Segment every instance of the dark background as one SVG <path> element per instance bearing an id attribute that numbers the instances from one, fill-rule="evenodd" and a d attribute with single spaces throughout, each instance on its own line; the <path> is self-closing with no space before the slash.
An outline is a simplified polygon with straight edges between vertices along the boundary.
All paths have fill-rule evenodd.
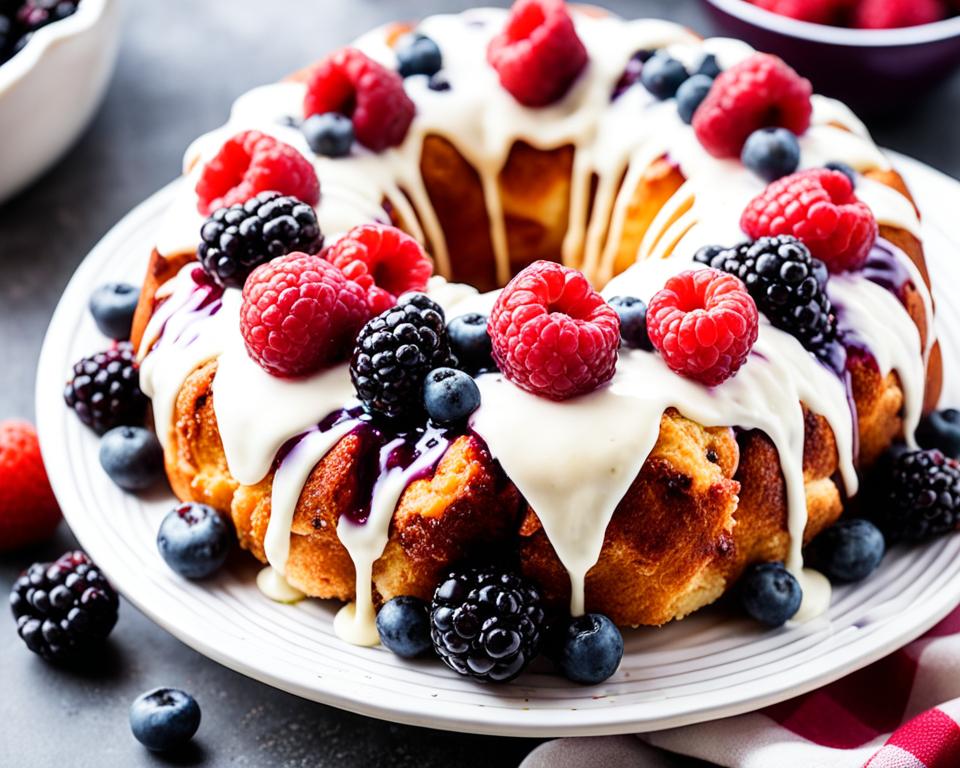
<path id="1" fill-rule="evenodd" d="M 99 238 L 129 209 L 179 174 L 182 152 L 194 137 L 222 123 L 234 98 L 251 87 L 277 79 L 381 22 L 473 6 L 478 0 L 236 0 L 216 2 L 127 0 L 125 25 L 117 68 L 102 108 L 90 128 L 59 165 L 0 210 L 0 418 L 34 416 L 33 389 L 37 357 L 49 317 L 72 272 Z M 64 765 L 72 768 L 182 764 L 254 766 L 415 766 L 419 768 L 470 766 L 515 766 L 537 742 L 456 735 L 382 723 L 297 699 L 218 666 L 180 643 L 125 603 L 111 643 L 97 664 L 81 673 L 51 667 L 25 651 L 8 617 L 0 620 L 0 766 Z M 960 112 L 960 77 L 955 76 L 917 106 L 869 125 L 877 141 L 960 177 L 960 145 L 956 125 Z M 203 723 L 194 749 L 172 761 L 150 755 L 133 740 L 126 723 L 128 705 L 139 692 L 158 685 L 180 686 L 194 693 L 203 708 Z M 599 0 L 627 17 L 658 16 L 677 20 L 706 35 L 714 31 L 702 5 L 694 0 Z M 0 591 L 5 593 L 20 570 L 35 559 L 51 559 L 75 543 L 64 525 L 55 541 L 37 550 L 0 556 Z"/>

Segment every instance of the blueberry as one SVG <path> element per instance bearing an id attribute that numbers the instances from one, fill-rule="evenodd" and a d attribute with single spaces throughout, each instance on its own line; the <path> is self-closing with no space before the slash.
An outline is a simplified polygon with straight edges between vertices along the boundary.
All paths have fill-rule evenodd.
<path id="1" fill-rule="evenodd" d="M 429 78 L 428 85 L 428 89 L 438 92 L 443 92 L 451 90 L 451 84 L 443 72 L 437 72 Z"/>
<path id="2" fill-rule="evenodd" d="M 432 647 L 430 631 L 429 608 L 425 602 L 415 597 L 401 596 L 392 599 L 383 605 L 377 615 L 376 623 L 381 642 L 388 650 L 401 657 L 411 658 L 422 654 Z"/>
<path id="3" fill-rule="evenodd" d="M 201 579 L 211 575 L 224 564 L 230 549 L 231 537 L 228 525 L 216 510 L 204 504 L 184 503 L 168 513 L 161 523 L 157 539 L 158 550 L 169 567 L 181 576 L 190 579 Z"/>
<path id="4" fill-rule="evenodd" d="M 922 419 L 916 431 L 916 438 L 920 446 L 927 449 L 936 448 L 949 457 L 956 459 L 960 458 L 960 411 L 952 408 L 932 412 Z"/>
<path id="5" fill-rule="evenodd" d="M 480 392 L 474 379 L 467 373 L 451 368 L 442 367 L 435 369 L 428 374 L 424 383 L 424 405 L 431 419 L 439 424 L 451 424 L 463 420 L 476 410 L 480 403 Z"/>
<path id="6" fill-rule="evenodd" d="M 674 96 L 680 86 L 689 76 L 683 65 L 677 60 L 662 53 L 658 53 L 644 63 L 640 76 L 641 81 L 648 91 L 660 100 L 664 100 Z"/>
<path id="7" fill-rule="evenodd" d="M 694 74 L 700 75 L 704 75 L 712 79 L 717 77 L 722 70 L 721 69 L 715 55 L 708 53 L 703 57 Z"/>
<path id="8" fill-rule="evenodd" d="M 160 479 L 164 471 L 164 456 L 160 443 L 153 432 L 142 427 L 126 426 L 119 426 L 108 431 L 101 440 L 99 451 L 99 461 L 104 470 L 115 484 L 127 491 L 141 491 L 151 487 Z"/>
<path id="9" fill-rule="evenodd" d="M 492 357 L 492 344 L 487 329 L 487 316 L 479 313 L 471 313 L 455 317 L 448 323 L 447 330 L 450 347 L 463 369 L 472 374 L 497 369 Z"/>
<path id="10" fill-rule="evenodd" d="M 627 296 L 618 296 L 610 299 L 609 303 L 616 311 L 620 319 L 620 330 L 622 342 L 627 347 L 652 351 L 653 347 L 648 335 L 646 323 L 647 305 L 639 298 Z"/>
<path id="11" fill-rule="evenodd" d="M 201 720 L 201 711 L 195 699 L 184 691 L 172 688 L 157 688 L 141 695 L 132 703 L 129 714 L 130 724 L 133 734 L 144 746 L 153 751 L 164 752 L 175 750 L 188 742 L 197 731 Z"/>
<path id="12" fill-rule="evenodd" d="M 822 571 L 832 582 L 855 582 L 864 579 L 877 568 L 885 552 L 885 543 L 883 535 L 873 523 L 863 519 L 842 520 L 819 535 L 811 544 L 808 551 L 808 558 L 812 566 Z"/>
<path id="13" fill-rule="evenodd" d="M 139 301 L 140 291 L 135 286 L 125 283 L 107 283 L 96 289 L 90 297 L 89 308 L 99 330 L 106 336 L 115 340 L 127 340 L 130 336 L 133 317 Z"/>
<path id="14" fill-rule="evenodd" d="M 684 81 L 676 92 L 677 106 L 680 117 L 687 124 L 692 123 L 694 113 L 706 97 L 713 84 L 713 80 L 706 75 L 696 74 Z"/>
<path id="15" fill-rule="evenodd" d="M 779 627 L 796 614 L 802 600 L 802 590 L 796 578 L 784 567 L 782 562 L 756 564 L 749 567 L 741 578 L 739 586 L 739 595 L 741 603 L 748 614 L 758 621 L 771 627 Z"/>
<path id="16" fill-rule="evenodd" d="M 750 134 L 745 143 L 741 155 L 741 160 L 745 166 L 766 181 L 770 182 L 794 172 L 799 164 L 800 150 L 796 135 L 784 128 L 761 128 Z"/>
<path id="17" fill-rule="evenodd" d="M 852 185 L 856 186 L 857 172 L 849 165 L 839 161 L 833 161 L 825 164 L 825 168 L 843 173 L 848 177 Z"/>
<path id="18" fill-rule="evenodd" d="M 585 684 L 598 684 L 612 676 L 616 671 L 622 658 L 624 647 L 622 635 L 614 623 L 603 614 L 585 614 L 570 621 L 561 631 L 558 646 L 557 664 L 565 677 L 574 682 Z"/>
<path id="19" fill-rule="evenodd" d="M 351 119 L 344 115 L 332 112 L 310 116 L 304 120 L 301 129 L 309 145 L 314 152 L 320 155 L 335 158 L 349 155 L 354 139 L 354 131 Z"/>
<path id="20" fill-rule="evenodd" d="M 396 50 L 399 74 L 404 78 L 416 74 L 433 75 L 442 68 L 442 56 L 438 45 L 430 38 L 421 34 L 413 34 L 405 37 L 398 42 Z"/>

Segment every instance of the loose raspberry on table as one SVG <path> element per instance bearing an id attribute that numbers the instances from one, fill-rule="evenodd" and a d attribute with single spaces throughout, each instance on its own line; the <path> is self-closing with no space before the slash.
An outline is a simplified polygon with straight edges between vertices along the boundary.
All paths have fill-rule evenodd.
<path id="1" fill-rule="evenodd" d="M 251 274 L 244 285 L 240 319 L 241 332 L 251 358 L 270 374 L 281 377 L 295 377 L 307 375 L 349 356 L 358 331 L 370 316 L 364 289 L 344 276 L 340 270 L 319 256 L 295 252 L 259 266 Z"/>
<path id="2" fill-rule="evenodd" d="M 488 321 L 494 359 L 506 378 L 518 386 L 535 394 L 556 400 L 562 400 L 594 390 L 611 379 L 614 374 L 620 338 L 620 321 L 616 311 L 594 290 L 581 272 L 553 262 L 537 261 L 526 268 L 511 280 L 498 297 Z"/>
<path id="3" fill-rule="evenodd" d="M 808 129 L 812 112 L 811 99 L 812 88 L 810 82 L 799 75 L 778 57 L 767 54 L 757 53 L 718 74 L 709 93 L 694 114 L 693 125 L 697 138 L 708 152 L 717 157 L 739 157 L 747 137 L 757 129 L 765 127 L 785 127 L 800 136 Z"/>
<path id="4" fill-rule="evenodd" d="M 746 360 L 758 336 L 758 312 L 754 301 L 741 280 L 731 275 L 709 268 L 684 272 L 669 279 L 663 288 L 654 295 L 648 305 L 647 330 L 651 341 L 672 371 L 710 386 L 718 385 L 734 375 Z"/>
<path id="5" fill-rule="evenodd" d="M 750 0 L 753 4 L 767 11 L 798 20 L 812 23 L 827 24 L 835 24 L 840 21 L 842 12 L 848 8 L 850 4 L 849 0 Z"/>
<path id="6" fill-rule="evenodd" d="M 416 111 L 413 101 L 406 95 L 400 75 L 384 67 L 356 49 L 347 47 L 337 50 L 318 63 L 310 74 L 303 106 L 305 119 L 313 115 L 334 112 L 351 117 L 356 138 L 371 150 L 379 152 L 389 147 L 398 146 L 403 142 Z"/>
<path id="7" fill-rule="evenodd" d="M 323 256 L 342 271 L 347 278 L 355 282 L 365 290 L 372 315 L 378 314 L 395 305 L 398 296 L 409 291 L 424 291 L 433 270 L 432 263 L 416 240 L 396 227 L 377 224 L 366 224 L 355 227 L 323 252 Z"/>
<path id="8" fill-rule="evenodd" d="M 910 27 L 936 22 L 944 18 L 944 8 L 938 0 L 862 0 L 857 4 L 853 17 L 853 25 L 858 28 L 871 29 L 886 29 Z"/>
<path id="9" fill-rule="evenodd" d="M 562 98 L 587 63 L 587 51 L 579 37 L 563 0 L 517 0 L 510 13 L 504 30 L 490 41 L 487 51 L 487 61 L 497 71 L 501 85 L 520 103 L 530 107 L 546 106 Z"/>
<path id="10" fill-rule="evenodd" d="M 841 172 L 827 169 L 809 169 L 782 178 L 772 183 L 748 204 L 741 217 L 741 228 L 752 238 L 781 235 L 791 235 L 801 240 L 815 257 L 823 261 L 832 273 L 858 269 L 863 266 L 878 236 L 878 225 L 870 208 L 856 197 L 853 186 L 848 176 Z"/>
<path id="11" fill-rule="evenodd" d="M 50 538 L 60 521 L 61 514 L 44 467 L 36 431 L 27 421 L 9 420 L 0 423 L 0 551 L 9 551 Z"/>
<path id="12" fill-rule="evenodd" d="M 227 140 L 216 155 L 204 166 L 197 184 L 198 209 L 202 215 L 209 215 L 213 210 L 242 203 L 261 192 L 270 190 L 295 197 L 312 206 L 319 202 L 319 182 L 313 165 L 293 147 L 259 131 L 244 131 Z"/>

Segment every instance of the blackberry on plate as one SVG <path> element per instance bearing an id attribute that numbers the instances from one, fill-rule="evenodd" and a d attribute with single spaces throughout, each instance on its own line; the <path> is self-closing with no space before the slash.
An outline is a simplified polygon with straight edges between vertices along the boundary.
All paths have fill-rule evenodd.
<path id="1" fill-rule="evenodd" d="M 76 12 L 79 0 L 27 0 L 20 7 L 17 13 L 17 19 L 26 32 L 32 32 L 51 23 L 64 19 Z"/>
<path id="2" fill-rule="evenodd" d="M 74 410 L 81 421 L 99 434 L 120 425 L 136 425 L 143 422 L 146 411 L 147 401 L 139 386 L 139 373 L 132 344 L 128 342 L 120 342 L 114 347 L 82 359 L 74 365 L 72 378 L 65 387 L 64 398 L 68 406 Z"/>
<path id="3" fill-rule="evenodd" d="M 809 351 L 822 355 L 826 353 L 830 344 L 836 337 L 836 318 L 825 288 L 827 273 L 825 265 L 820 260 L 813 258 L 804 244 L 792 236 L 783 235 L 774 237 L 763 237 L 751 243 L 745 243 L 729 248 L 709 246 L 700 249 L 694 256 L 695 261 L 737 276 L 743 281 L 760 310 L 772 324 L 797 338 Z"/>
<path id="4" fill-rule="evenodd" d="M 489 682 L 505 682 L 517 676 L 538 652 L 544 618 L 539 590 L 521 576 L 494 566 L 452 571 L 436 589 L 431 606 L 431 635 L 434 648 L 445 664 L 460 674 Z"/>
<path id="5" fill-rule="evenodd" d="M 955 459 L 960 459 L 960 411 L 951 408 L 935 411 L 923 417 L 916 431 L 916 440 L 922 448 L 936 448 L 949 457 Z"/>
<path id="6" fill-rule="evenodd" d="M 14 583 L 10 597 L 10 605 L 17 624 L 18 634 L 30 650 L 49 660 L 60 661 L 80 656 L 101 644 L 111 632 L 117 620 L 119 603 L 117 594 L 95 564 L 81 550 L 66 553 L 53 563 L 34 563 Z"/>
<path id="7" fill-rule="evenodd" d="M 892 460 L 891 471 L 887 475 L 884 491 L 874 503 L 870 515 L 889 541 L 920 541 L 955 530 L 960 522 L 960 464 L 937 449 L 905 451 Z"/>
<path id="8" fill-rule="evenodd" d="M 469 313 L 454 318 L 447 324 L 447 333 L 451 350 L 456 357 L 462 370 L 474 375 L 482 372 L 496 370 L 496 366 L 492 356 L 492 343 L 487 328 L 488 315 L 477 313 Z"/>
<path id="9" fill-rule="evenodd" d="M 196 253 L 204 269 L 222 287 L 242 288 L 247 276 L 260 264 L 295 251 L 315 254 L 321 249 L 322 237 L 314 209 L 308 204 L 292 196 L 286 196 L 274 191 L 265 191 L 241 204 L 216 209 L 201 227 L 201 242 Z"/>
<path id="10" fill-rule="evenodd" d="M 395 420 L 423 416 L 422 390 L 427 374 L 437 367 L 453 367 L 455 360 L 451 353 L 446 333 L 443 309 L 424 294 L 410 292 L 400 297 L 396 305 L 368 321 L 360 331 L 350 366 L 351 377 L 358 396 L 368 411 Z"/>

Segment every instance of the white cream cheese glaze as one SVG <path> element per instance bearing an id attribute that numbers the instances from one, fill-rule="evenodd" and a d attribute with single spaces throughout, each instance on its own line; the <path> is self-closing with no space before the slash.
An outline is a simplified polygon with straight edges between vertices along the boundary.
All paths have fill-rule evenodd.
<path id="1" fill-rule="evenodd" d="M 487 41 L 503 26 L 505 11 L 479 8 L 461 15 L 429 17 L 419 27 L 440 44 L 451 91 L 431 92 L 424 76 L 407 77 L 405 85 L 418 111 L 404 144 L 376 155 L 358 146 L 348 158 L 333 161 L 310 152 L 299 130 L 281 121 L 300 114 L 305 86 L 290 81 L 255 89 L 236 101 L 227 125 L 196 140 L 185 154 L 186 181 L 163 226 L 158 250 L 166 255 L 195 248 L 201 223 L 193 188 L 200 169 L 228 137 L 241 130 L 258 129 L 291 144 L 315 164 L 322 188 L 317 216 L 329 243 L 354 224 L 389 220 L 382 202 L 392 205 L 413 234 L 432 243 L 438 272 L 450 273 L 444 237 L 418 171 L 423 142 L 429 134 L 447 138 L 477 170 L 484 188 L 500 280 L 510 276 L 496 179 L 516 141 L 547 149 L 570 144 L 575 148 L 569 224 L 564 244 L 564 260 L 603 281 L 612 275 L 616 247 L 635 185 L 651 162 L 666 156 L 688 180 L 659 213 L 640 249 L 641 262 L 609 283 L 604 295 L 629 294 L 648 299 L 670 274 L 692 267 L 691 256 L 701 245 L 742 241 L 738 221 L 746 202 L 764 186 L 738 162 L 709 157 L 679 118 L 673 101 L 657 102 L 638 84 L 611 102 L 610 95 L 630 56 L 637 50 L 664 47 L 692 68 L 709 51 L 727 68 L 752 52 L 743 42 L 724 39 L 700 41 L 681 27 L 658 21 L 623 21 L 574 13 L 576 27 L 590 54 L 590 63 L 568 95 L 554 106 L 537 110 L 522 108 L 500 87 L 484 56 Z M 762 429 L 776 445 L 787 488 L 792 545 L 788 564 L 810 589 L 804 611 L 825 603 L 816 578 L 801 571 L 800 543 L 806 520 L 802 470 L 802 402 L 827 420 L 835 434 L 846 493 L 856 492 L 854 427 L 844 385 L 788 335 L 763 322 L 753 354 L 736 377 L 711 390 L 670 373 L 656 354 L 625 350 L 610 386 L 562 405 L 528 395 L 496 374 L 479 377 L 483 400 L 472 425 L 536 511 L 571 578 L 573 612 L 583 611 L 583 578 L 598 557 L 607 522 L 656 442 L 661 412 L 671 406 L 704 425 Z M 355 403 L 345 364 L 296 382 L 269 376 L 247 357 L 238 328 L 239 294 L 231 290 L 198 312 L 197 287 L 186 268 L 165 290 L 169 295 L 150 323 L 141 350 L 141 384 L 152 399 L 160 439 L 168 440 L 176 395 L 188 374 L 207 360 L 220 358 L 213 387 L 214 405 L 230 472 L 244 485 L 259 482 L 276 463 L 265 547 L 273 586 L 285 570 L 293 512 L 309 472 L 353 425 L 348 419 L 323 432 L 316 427 L 327 415 Z M 899 301 L 888 291 L 857 275 L 831 279 L 831 294 L 842 307 L 843 321 L 865 342 L 882 372 L 896 371 L 904 388 L 906 432 L 910 440 L 923 398 L 923 363 L 933 339 L 921 350 L 918 332 Z M 384 549 L 394 508 L 412 476 L 438 460 L 446 445 L 424 448 L 413 467 L 381 471 L 365 525 L 342 517 L 337 532 L 357 567 L 357 602 L 337 616 L 336 629 L 353 642 L 376 642 L 370 580 L 373 563 Z M 840 103 L 815 95 L 812 127 L 801 139 L 802 168 L 840 160 L 861 171 L 889 166 L 861 123 Z M 880 222 L 918 234 L 918 221 L 909 200 L 887 187 L 861 177 L 856 190 Z M 476 309 L 488 311 L 494 297 L 435 277 L 429 289 L 451 316 Z M 388 66 L 395 63 L 382 28 L 362 37 L 356 45 Z M 917 270 L 903 253 L 896 254 L 926 304 L 928 321 L 933 307 Z M 595 176 L 598 188 L 588 217 L 590 179 Z M 277 463 L 282 445 L 299 440 Z"/>

